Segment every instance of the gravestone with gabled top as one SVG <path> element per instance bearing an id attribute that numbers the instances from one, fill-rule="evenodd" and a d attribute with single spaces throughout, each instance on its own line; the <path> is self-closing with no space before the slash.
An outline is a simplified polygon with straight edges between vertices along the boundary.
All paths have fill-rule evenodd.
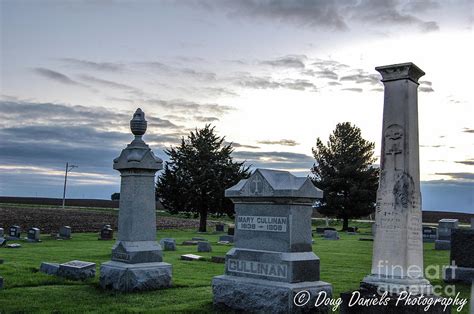
<path id="1" fill-rule="evenodd" d="M 314 310 L 315 298 L 324 290 L 330 298 L 333 287 L 328 283 L 319 280 L 319 259 L 312 251 L 311 217 L 313 204 L 316 199 L 322 197 L 323 192 L 315 187 L 308 178 L 298 178 L 288 172 L 263 169 L 257 169 L 249 178 L 226 190 L 225 195 L 235 203 L 235 246 L 226 254 L 225 274 L 213 278 L 212 285 L 215 305 L 245 311 L 278 312 L 291 312 L 299 310 Z M 305 307 L 299 308 L 292 303 L 297 292 L 304 290 L 310 291 L 311 299 Z M 325 307 L 318 310 L 326 311 Z"/>
<path id="2" fill-rule="evenodd" d="M 162 249 L 156 240 L 156 224 L 155 175 L 156 171 L 162 169 L 162 160 L 154 155 L 150 148 L 142 139 L 142 135 L 146 133 L 147 123 L 142 109 L 137 109 L 130 123 L 131 130 L 135 138 L 121 153 L 119 157 L 115 159 L 113 167 L 121 173 L 121 183 L 117 241 L 112 249 L 112 260 L 101 265 L 100 272 L 100 285 L 104 288 L 110 288 L 121 291 L 129 291 L 152 290 L 171 286 L 172 265 L 163 262 Z"/>

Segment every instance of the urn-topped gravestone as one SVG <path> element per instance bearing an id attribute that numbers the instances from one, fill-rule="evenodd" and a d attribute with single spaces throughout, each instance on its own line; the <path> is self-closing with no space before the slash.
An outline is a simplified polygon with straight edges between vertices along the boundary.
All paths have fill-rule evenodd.
<path id="1" fill-rule="evenodd" d="M 123 291 L 150 290 L 171 286 L 172 265 L 163 262 L 161 246 L 156 242 L 156 225 L 155 176 L 156 171 L 162 169 L 162 160 L 155 156 L 147 144 L 141 138 L 146 133 L 147 124 L 144 113 L 138 108 L 130 122 L 131 129 L 136 138 L 124 149 L 119 157 L 115 159 L 113 167 L 121 173 L 121 183 L 117 242 L 112 249 L 112 260 L 101 265 L 100 283 L 102 287 Z"/>
<path id="2" fill-rule="evenodd" d="M 316 199 L 322 197 L 323 192 L 315 187 L 308 178 L 298 178 L 288 172 L 263 169 L 257 169 L 249 178 L 226 190 L 225 195 L 235 203 L 235 247 L 226 254 L 225 275 L 214 277 L 212 284 L 215 305 L 228 307 L 236 310 L 270 312 L 275 313 L 314 309 L 314 300 L 321 291 L 325 291 L 329 297 L 332 292 L 331 284 L 319 280 L 319 259 L 312 251 L 311 218 L 312 206 Z M 306 307 L 296 307 L 293 301 L 294 295 L 302 290 L 307 290 L 312 296 Z"/>

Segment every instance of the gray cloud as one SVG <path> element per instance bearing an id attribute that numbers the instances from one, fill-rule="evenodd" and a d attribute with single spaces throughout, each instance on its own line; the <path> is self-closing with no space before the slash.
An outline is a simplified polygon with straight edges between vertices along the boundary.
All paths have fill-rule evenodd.
<path id="1" fill-rule="evenodd" d="M 289 55 L 281 58 L 279 58 L 275 60 L 261 61 L 260 64 L 270 65 L 275 67 L 292 68 L 301 69 L 305 67 L 304 61 L 308 58 L 304 55 Z"/>
<path id="2" fill-rule="evenodd" d="M 118 83 L 113 81 L 101 79 L 93 76 L 87 75 L 79 75 L 82 80 L 92 84 L 94 84 L 111 88 L 115 89 L 124 90 L 138 91 L 142 92 L 140 90 L 134 87 L 124 84 Z"/>
<path id="3" fill-rule="evenodd" d="M 356 92 L 360 93 L 364 90 L 361 88 L 343 88 L 340 90 L 347 91 Z"/>
<path id="4" fill-rule="evenodd" d="M 437 175 L 449 176 L 450 177 L 453 179 L 469 180 L 474 180 L 474 173 L 464 172 L 446 172 L 442 173 L 434 173 Z"/>
<path id="5" fill-rule="evenodd" d="M 424 12 L 426 11 L 440 8 L 440 5 L 438 1 L 430 0 L 409 0 L 403 7 L 403 11 L 406 11 L 412 13 L 419 13 Z"/>
<path id="6" fill-rule="evenodd" d="M 42 76 L 49 79 L 63 84 L 72 85 L 83 86 L 83 85 L 73 80 L 66 75 L 59 72 L 55 71 L 45 68 L 34 68 L 33 71 L 41 76 Z"/>
<path id="7" fill-rule="evenodd" d="M 286 139 L 283 139 L 279 140 L 266 140 L 258 141 L 259 144 L 274 145 L 293 146 L 299 145 L 299 143 L 294 140 Z"/>
<path id="8" fill-rule="evenodd" d="M 474 133 L 474 129 L 468 128 L 464 128 L 463 131 L 465 133 Z"/>
<path id="9" fill-rule="evenodd" d="M 150 62 L 141 62 L 135 63 L 140 66 L 145 67 L 154 71 L 158 71 L 160 73 L 165 72 L 175 74 L 182 75 L 202 80 L 212 81 L 216 79 L 216 74 L 212 72 L 202 71 L 198 71 L 194 69 L 185 67 L 183 68 L 176 67 L 169 65 L 156 61 Z"/>
<path id="10" fill-rule="evenodd" d="M 417 89 L 421 92 L 434 92 L 433 88 L 428 86 L 421 86 Z"/>
<path id="11" fill-rule="evenodd" d="M 332 86 L 336 86 L 343 85 L 341 83 L 337 82 L 328 82 L 328 85 Z"/>
<path id="12" fill-rule="evenodd" d="M 416 25 L 422 32 L 434 31 L 440 29 L 435 21 L 424 21 L 413 14 L 423 12 L 424 8 L 433 8 L 437 7 L 431 2 L 425 6 L 421 3 L 412 2 L 404 5 L 396 0 L 363 0 L 359 1 L 347 0 L 334 1 L 318 0 L 311 1 L 299 0 L 292 1 L 280 0 L 250 0 L 242 1 L 224 0 L 218 1 L 187 1 L 186 4 L 190 4 L 206 10 L 225 12 L 231 17 L 257 18 L 291 24 L 301 27 L 316 28 L 323 27 L 343 31 L 349 29 L 351 22 L 368 23 L 375 25 L 399 26 Z M 415 10 L 422 7 L 420 11 Z"/>
<path id="13" fill-rule="evenodd" d="M 235 142 L 226 142 L 226 145 L 231 144 L 232 144 L 233 147 L 238 148 L 246 148 L 255 149 L 259 149 L 260 147 L 258 146 L 243 144 Z"/>
<path id="14" fill-rule="evenodd" d="M 194 116 L 193 119 L 199 122 L 206 122 L 206 123 L 210 122 L 214 122 L 219 121 L 219 118 L 215 117 L 205 116 Z"/>
<path id="15" fill-rule="evenodd" d="M 125 65 L 120 63 L 108 62 L 97 62 L 72 58 L 61 58 L 60 60 L 67 63 L 80 68 L 89 69 L 100 71 L 111 72 L 117 72 L 121 71 L 125 69 Z"/>
<path id="16" fill-rule="evenodd" d="M 296 90 L 305 91 L 317 91 L 317 86 L 308 80 L 302 79 L 285 79 L 281 81 L 277 81 L 268 76 L 262 77 L 253 76 L 248 74 L 244 74 L 240 76 L 233 79 L 234 83 L 240 86 L 249 88 L 260 89 L 279 89 L 279 88 Z"/>
<path id="17" fill-rule="evenodd" d="M 474 159 L 467 159 L 469 160 L 460 161 L 456 161 L 456 163 L 458 163 L 466 165 L 474 165 Z"/>
<path id="18" fill-rule="evenodd" d="M 376 85 L 380 84 L 380 82 L 381 78 L 379 74 L 368 74 L 361 70 L 360 69 L 358 74 L 354 74 L 341 77 L 339 81 L 350 81 L 354 82 L 358 84 L 364 83 L 368 83 L 372 85 Z"/>
<path id="19" fill-rule="evenodd" d="M 435 31 L 439 29 L 438 24 L 434 21 L 424 21 L 417 17 L 409 13 L 402 12 L 399 1 L 395 0 L 365 0 L 358 2 L 354 5 L 346 7 L 348 14 L 354 19 L 366 23 L 378 25 L 397 25 L 404 26 L 415 25 L 423 32 Z"/>
<path id="20" fill-rule="evenodd" d="M 337 73 L 331 70 L 327 69 L 317 71 L 310 69 L 302 72 L 302 74 L 312 76 L 321 78 L 325 78 L 335 80 L 339 79 Z"/>

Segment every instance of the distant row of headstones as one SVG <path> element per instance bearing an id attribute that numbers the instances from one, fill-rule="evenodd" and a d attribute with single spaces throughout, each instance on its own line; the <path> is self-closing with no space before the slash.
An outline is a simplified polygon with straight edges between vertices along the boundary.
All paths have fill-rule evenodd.
<path id="1" fill-rule="evenodd" d="M 41 242 L 40 235 L 40 228 L 34 227 L 29 228 L 27 231 L 26 237 L 22 239 L 21 235 L 22 231 L 21 227 L 17 225 L 13 225 L 8 228 L 8 233 L 5 237 L 5 232 L 4 228 L 0 228 L 0 246 L 5 246 L 7 241 L 12 241 L 25 240 L 33 243 L 37 242 Z M 59 233 L 54 233 L 50 235 L 56 238 L 64 240 L 68 240 L 72 238 L 72 231 L 70 226 L 61 226 L 59 229 Z M 101 229 L 99 233 L 99 240 L 113 240 L 113 234 L 114 232 L 110 224 L 105 224 Z"/>

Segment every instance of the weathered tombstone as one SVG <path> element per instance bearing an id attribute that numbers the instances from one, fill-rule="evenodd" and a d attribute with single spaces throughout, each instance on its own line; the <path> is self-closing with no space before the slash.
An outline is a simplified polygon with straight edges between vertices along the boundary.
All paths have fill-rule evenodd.
<path id="1" fill-rule="evenodd" d="M 437 228 L 434 227 L 424 226 L 422 227 L 423 241 L 424 242 L 435 242 L 435 241 L 437 237 Z"/>
<path id="2" fill-rule="evenodd" d="M 32 227 L 34 228 L 30 228 L 27 233 L 27 241 L 30 242 L 41 242 L 40 237 L 40 229 L 38 228 Z"/>
<path id="3" fill-rule="evenodd" d="M 225 256 L 212 256 L 211 258 L 211 262 L 216 263 L 225 263 Z"/>
<path id="4" fill-rule="evenodd" d="M 104 225 L 101 229 L 99 235 L 99 240 L 113 240 L 113 229 L 109 226 L 111 225 Z"/>
<path id="5" fill-rule="evenodd" d="M 67 240 L 67 239 L 71 239 L 71 227 L 69 226 L 61 226 L 59 230 L 58 238 L 59 236 L 59 238 Z"/>
<path id="6" fill-rule="evenodd" d="M 160 240 L 160 244 L 164 251 L 176 251 L 176 243 L 175 239 L 169 238 L 165 238 Z"/>
<path id="7" fill-rule="evenodd" d="M 435 241 L 435 250 L 450 250 L 451 246 L 451 233 L 453 229 L 457 229 L 459 227 L 459 223 L 458 219 L 442 219 L 439 221 L 438 228 L 438 235 L 436 240 Z"/>
<path id="8" fill-rule="evenodd" d="M 185 255 L 181 255 L 181 260 L 190 261 L 200 260 L 204 258 L 203 257 L 198 255 L 192 254 L 183 254 Z"/>
<path id="9" fill-rule="evenodd" d="M 233 243 L 234 241 L 234 236 L 232 235 L 223 235 L 225 236 L 220 236 L 219 238 L 219 242 L 226 242 Z"/>
<path id="10" fill-rule="evenodd" d="M 210 243 L 206 241 L 200 241 L 198 242 L 197 251 L 200 252 L 212 252 L 212 248 Z"/>
<path id="11" fill-rule="evenodd" d="M 371 274 L 364 278 L 358 291 L 360 297 L 370 301 L 371 306 L 357 305 L 350 307 L 349 302 L 355 291 L 341 293 L 342 300 L 341 313 L 414 313 L 423 312 L 424 304 L 438 298 L 433 295 L 433 288 L 429 281 L 424 278 L 423 261 L 422 220 L 419 165 L 418 114 L 417 94 L 418 80 L 425 73 L 412 63 L 405 63 L 375 68 L 382 76 L 385 89 L 384 100 L 380 172 L 375 218 L 376 224 L 376 235 L 374 241 Z M 420 297 L 417 304 L 397 304 L 398 296 L 403 292 Z M 430 310 L 434 313 L 442 312 L 444 307 L 439 304 L 432 306 Z M 390 299 L 386 303 L 380 302 L 383 292 L 391 293 Z"/>
<path id="12" fill-rule="evenodd" d="M 459 281 L 467 283 L 472 283 L 474 280 L 474 229 L 453 229 L 451 239 L 450 266 L 445 267 L 444 280 L 448 282 L 457 282 Z"/>
<path id="13" fill-rule="evenodd" d="M 319 259 L 312 251 L 311 225 L 312 205 L 316 199 L 322 197 L 322 191 L 317 189 L 308 178 L 298 178 L 288 172 L 263 169 L 257 169 L 249 178 L 226 190 L 225 195 L 234 202 L 236 215 L 235 246 L 226 255 L 225 275 L 214 277 L 212 283 L 214 305 L 243 311 L 276 312 L 291 312 L 301 310 L 314 310 L 315 298 L 323 291 L 329 298 L 332 294 L 332 285 L 319 280 Z M 311 300 L 300 309 L 293 302 L 296 293 L 306 289 L 311 295 Z M 325 312 L 327 308 L 317 308 Z"/>
<path id="14" fill-rule="evenodd" d="M 96 264 L 94 263 L 75 260 L 66 263 L 60 264 L 57 273 L 58 276 L 72 280 L 83 280 L 95 277 L 96 269 L 95 270 Z"/>
<path id="15" fill-rule="evenodd" d="M 228 233 L 228 235 L 232 235 L 232 237 L 235 233 L 235 227 L 233 226 L 229 226 L 228 229 L 227 235 Z"/>
<path id="16" fill-rule="evenodd" d="M 59 268 L 59 264 L 57 263 L 42 262 L 40 266 L 40 267 L 39 271 L 49 275 L 57 275 Z"/>
<path id="17" fill-rule="evenodd" d="M 142 136 L 146 131 L 147 124 L 144 114 L 141 109 L 137 109 L 130 123 L 131 130 L 135 138 L 121 153 L 119 157 L 114 160 L 114 169 L 121 172 L 121 183 L 118 226 L 118 239 L 112 249 L 112 260 L 101 265 L 100 272 L 100 285 L 104 288 L 110 288 L 121 291 L 152 290 L 171 286 L 172 272 L 172 265 L 163 262 L 161 246 L 156 242 L 156 224 L 155 175 L 156 171 L 162 169 L 162 160 L 155 156 L 147 144 L 142 140 Z"/>
<path id="18" fill-rule="evenodd" d="M 11 240 L 19 240 L 21 236 L 21 230 L 20 226 L 16 225 L 14 225 L 9 228 L 9 235 L 8 239 Z"/>
<path id="19" fill-rule="evenodd" d="M 329 230 L 325 230 L 324 233 L 324 239 L 327 240 L 339 240 L 338 232 L 337 231 Z"/>
<path id="20" fill-rule="evenodd" d="M 220 223 L 219 223 L 215 225 L 215 228 L 216 232 L 224 232 L 225 225 Z"/>

